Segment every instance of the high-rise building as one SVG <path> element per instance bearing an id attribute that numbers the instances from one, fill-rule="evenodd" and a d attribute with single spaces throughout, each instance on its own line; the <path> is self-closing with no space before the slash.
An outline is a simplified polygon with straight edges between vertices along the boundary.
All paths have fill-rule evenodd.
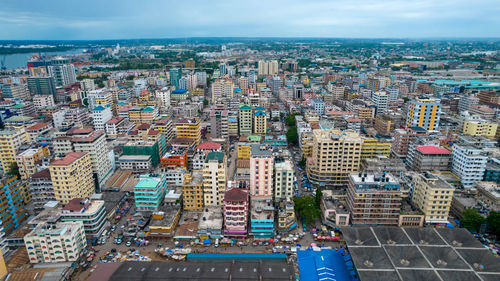
<path id="1" fill-rule="evenodd" d="M 24 151 L 16 155 L 16 160 L 19 170 L 20 175 L 22 180 L 28 180 L 37 170 L 36 162 L 41 160 L 42 158 L 50 155 L 49 146 L 43 146 L 45 147 L 31 148 Z"/>
<path id="2" fill-rule="evenodd" d="M 453 145 L 451 164 L 451 170 L 454 174 L 460 178 L 461 183 L 462 187 L 467 188 L 472 188 L 476 182 L 482 181 L 486 166 L 487 160 L 487 156 L 483 150 L 479 147 L 474 146 L 466 144 L 457 143 Z"/>
<path id="3" fill-rule="evenodd" d="M 231 98 L 233 95 L 234 87 L 233 83 L 231 79 L 216 79 L 212 84 L 212 90 L 211 88 L 212 96 L 212 103 L 215 103 L 216 100 L 222 98 Z"/>
<path id="4" fill-rule="evenodd" d="M 397 102 L 399 95 L 399 87 L 389 87 L 385 89 L 388 92 L 389 96 L 389 102 Z"/>
<path id="5" fill-rule="evenodd" d="M 83 79 L 80 83 L 81 89 L 84 91 L 92 91 L 96 90 L 95 83 L 94 84 L 94 79 Z"/>
<path id="6" fill-rule="evenodd" d="M 492 138 L 495 137 L 498 129 L 498 124 L 493 122 L 491 122 L 484 120 L 470 120 L 465 122 L 464 121 L 463 133 L 468 135 L 475 136 L 484 136 Z"/>
<path id="7" fill-rule="evenodd" d="M 427 130 L 432 131 L 438 130 L 440 117 L 441 113 L 441 107 L 440 100 L 432 99 L 422 99 L 418 98 L 409 102 L 407 121 L 406 123 L 407 127 L 421 127 Z"/>
<path id="8" fill-rule="evenodd" d="M 209 152 L 206 157 L 205 162 L 203 168 L 203 184 L 204 206 L 223 206 L 224 194 L 226 190 L 227 175 L 227 171 L 226 156 L 221 152 Z"/>
<path id="9" fill-rule="evenodd" d="M 199 211 L 203 210 L 204 204 L 203 206 L 204 201 L 203 190 L 203 173 L 199 171 L 194 171 L 191 173 L 185 174 L 184 178 L 184 182 L 182 186 L 183 210 L 195 210 Z"/>
<path id="10" fill-rule="evenodd" d="M 372 94 L 372 98 L 371 99 L 372 103 L 376 106 L 376 115 L 384 113 L 387 109 L 389 98 L 388 94 L 384 91 L 377 91 Z"/>
<path id="11" fill-rule="evenodd" d="M 98 185 L 102 184 L 111 174 L 113 167 L 111 160 L 110 153 L 112 153 L 107 146 L 106 136 L 103 130 L 95 131 L 89 128 L 81 128 L 75 127 L 67 131 L 65 135 L 55 138 L 53 144 L 55 156 L 62 156 L 72 152 L 86 152 L 89 154 L 91 162 L 91 170 L 95 175 Z"/>
<path id="12" fill-rule="evenodd" d="M 186 76 L 183 76 L 179 79 L 178 84 L 178 89 L 182 89 L 187 90 L 188 88 L 188 81 Z"/>
<path id="13" fill-rule="evenodd" d="M 165 197 L 167 188 L 167 182 L 166 178 L 164 174 L 144 174 L 140 175 L 139 182 L 135 185 L 134 190 L 134 194 L 135 202 L 137 210 L 142 211 L 159 211 L 161 205 Z"/>
<path id="14" fill-rule="evenodd" d="M 90 238 L 99 237 L 105 228 L 107 222 L 106 217 L 107 213 L 105 209 L 105 202 L 102 200 L 90 200 L 87 198 L 75 198 L 68 202 L 62 209 L 60 220 L 62 222 L 77 222 L 79 221 L 83 223 L 84 229 L 86 236 Z"/>
<path id="15" fill-rule="evenodd" d="M 311 105 L 314 109 L 319 115 L 323 115 L 325 111 L 325 103 L 322 99 L 318 98 L 314 98 L 316 99 L 311 99 Z"/>
<path id="16" fill-rule="evenodd" d="M 248 93 L 249 83 L 249 79 L 247 77 L 241 76 L 243 77 L 238 78 L 238 85 L 241 90 L 242 90 L 242 94 L 245 95 Z"/>
<path id="17" fill-rule="evenodd" d="M 228 138 L 229 134 L 228 133 L 228 110 L 226 109 L 225 108 L 223 104 L 220 104 L 220 106 L 216 105 L 215 104 L 210 112 L 211 137 L 214 138 Z"/>
<path id="18" fill-rule="evenodd" d="M 30 97 L 27 86 L 23 84 L 0 84 L 0 89 L 4 98 L 19 99 L 26 100 Z"/>
<path id="19" fill-rule="evenodd" d="M 274 94 L 278 94 L 279 90 L 280 89 L 282 85 L 282 81 L 280 77 L 281 76 L 273 76 L 271 80 L 271 85 L 272 91 Z"/>
<path id="20" fill-rule="evenodd" d="M 42 222 L 36 226 L 37 227 L 24 237 L 25 244 L 30 263 L 53 263 L 74 262 L 78 260 L 87 246 L 83 223 L 80 221 L 76 222 Z"/>
<path id="21" fill-rule="evenodd" d="M 194 91 L 197 87 L 198 84 L 197 79 L 197 75 L 195 73 L 191 73 L 187 75 L 187 89 L 190 91 Z"/>
<path id="22" fill-rule="evenodd" d="M 406 158 L 408 154 L 410 144 L 418 137 L 423 136 L 427 136 L 428 132 L 424 129 L 420 127 L 411 127 L 407 129 L 398 129 L 394 130 L 393 135 L 393 139 L 391 148 L 391 152 L 397 157 L 402 158 Z"/>
<path id="23" fill-rule="evenodd" d="M 220 76 L 222 76 L 228 74 L 227 67 L 227 65 L 223 63 L 219 65 L 219 70 Z"/>
<path id="24" fill-rule="evenodd" d="M 276 60 L 270 61 L 266 61 L 260 60 L 258 63 L 258 75 L 276 75 L 278 74 L 279 66 L 277 61 Z"/>
<path id="25" fill-rule="evenodd" d="M 179 80 L 181 77 L 181 69 L 177 68 L 171 68 L 169 71 L 170 81 L 170 85 L 172 85 L 176 87 L 177 88 L 179 88 Z"/>
<path id="26" fill-rule="evenodd" d="M 185 60 L 184 63 L 186 69 L 194 69 L 195 67 L 195 63 L 194 59 L 190 58 L 192 59 Z"/>
<path id="27" fill-rule="evenodd" d="M 197 71 L 195 74 L 197 78 L 196 77 L 197 85 L 200 86 L 206 86 L 207 77 L 207 73 L 204 71 Z"/>
<path id="28" fill-rule="evenodd" d="M 29 141 L 29 136 L 24 128 L 16 130 L 8 130 L 0 131 L 0 163 L 4 174 L 8 172 L 10 168 L 12 162 L 16 162 L 16 156 L 22 144 Z"/>
<path id="29" fill-rule="evenodd" d="M 274 194 L 273 189 L 274 167 L 274 158 L 271 151 L 266 146 L 258 144 L 253 144 L 251 148 L 250 167 L 250 195 L 254 198 L 267 198 L 272 199 Z"/>
<path id="30" fill-rule="evenodd" d="M 54 201 L 56 200 L 52 183 L 50 172 L 48 168 L 35 173 L 31 176 L 30 183 L 30 191 L 32 198 L 32 203 L 36 210 L 40 210 L 44 209 L 44 205 L 50 201 Z"/>
<path id="31" fill-rule="evenodd" d="M 171 87 L 164 87 L 160 90 L 155 91 L 156 98 L 160 100 L 163 107 L 170 107 L 171 95 L 172 90 Z"/>
<path id="32" fill-rule="evenodd" d="M 402 198 L 402 192 L 399 183 L 395 177 L 388 173 L 381 174 L 365 173 L 353 173 L 349 175 L 349 181 L 347 191 L 347 208 L 351 214 L 351 220 L 352 224 L 358 224 L 395 225 L 399 225 L 399 217 L 401 209 Z"/>
<path id="33" fill-rule="evenodd" d="M 294 182 L 295 174 L 293 165 L 291 161 L 287 159 L 277 158 L 275 159 L 274 176 L 274 195 L 275 201 L 289 201 L 293 200 L 294 193 L 295 189 L 294 186 Z"/>
<path id="34" fill-rule="evenodd" d="M 253 114 L 254 114 L 253 123 L 253 132 L 254 134 L 265 135 L 267 132 L 267 120 L 266 112 L 265 108 L 261 107 L 256 107 Z"/>
<path id="35" fill-rule="evenodd" d="M 224 201 L 223 211 L 224 221 L 224 237 L 245 238 L 248 232 L 249 197 L 247 189 L 232 188 L 225 192 Z"/>
<path id="36" fill-rule="evenodd" d="M 0 200 L 0 234 L 8 233 L 17 228 L 21 225 L 22 221 L 28 217 L 23 198 L 23 193 L 21 181 L 15 176 L 9 177 L 4 177 L 0 179 L 0 189 L 2 192 L 3 200 Z M 4 238 L 0 237 L 0 240 Z"/>
<path id="37" fill-rule="evenodd" d="M 239 108 L 238 120 L 239 122 L 239 134 L 243 136 L 247 136 L 252 134 L 252 126 L 253 122 L 252 109 L 249 105 L 244 105 Z"/>
<path id="38" fill-rule="evenodd" d="M 27 80 L 28 89 L 32 96 L 37 95 L 50 95 L 54 97 L 56 96 L 56 86 L 55 82 L 54 77 L 28 77 Z"/>
<path id="39" fill-rule="evenodd" d="M 304 94 L 304 87 L 301 85 L 293 85 L 293 95 L 294 99 L 302 99 Z"/>
<path id="40" fill-rule="evenodd" d="M 183 118 L 185 119 L 178 120 L 176 124 L 176 134 L 177 138 L 188 138 L 192 140 L 192 143 L 196 146 L 200 144 L 201 138 L 201 131 L 200 122 L 197 118 L 191 119 Z"/>
<path id="41" fill-rule="evenodd" d="M 412 204 L 421 210 L 425 215 L 425 223 L 447 223 L 449 212 L 454 191 L 452 186 L 438 176 L 427 172 L 423 174 L 416 174 L 413 178 L 413 188 L 411 196 Z"/>
<path id="42" fill-rule="evenodd" d="M 110 108 L 108 107 L 104 107 L 99 105 L 92 110 L 92 118 L 95 130 L 105 130 L 105 126 L 108 121 L 112 119 L 113 115 Z"/>
<path id="43" fill-rule="evenodd" d="M 71 200 L 75 198 L 87 198 L 94 194 L 95 190 L 94 180 L 92 176 L 92 167 L 89 153 L 83 152 L 70 152 L 63 158 L 52 161 L 49 167 L 55 198 L 62 204 L 66 204 Z"/>
<path id="44" fill-rule="evenodd" d="M 313 131 L 313 142 L 312 161 L 307 163 L 307 174 L 311 182 L 327 187 L 341 187 L 347 184 L 349 174 L 355 172 L 359 171 L 361 156 L 361 150 L 363 141 L 357 132 L 349 131 L 343 131 L 336 129 L 324 130 L 318 129 Z"/>
<path id="45" fill-rule="evenodd" d="M 76 83 L 76 74 L 74 65 L 70 64 L 68 59 L 62 58 L 56 58 L 52 60 L 52 65 L 47 66 L 48 72 L 50 76 L 54 77 L 55 81 L 55 85 L 58 87 L 62 87 L 66 86 L 70 84 Z"/>
<path id="46" fill-rule="evenodd" d="M 382 156 L 389 157 L 391 149 L 391 142 L 376 138 L 363 138 L 363 142 L 361 150 L 361 159 L 363 160 L 369 158 L 376 158 Z"/>
<path id="47" fill-rule="evenodd" d="M 479 102 L 479 98 L 474 95 L 465 95 L 461 97 L 460 98 L 458 102 L 458 110 L 459 112 L 468 111 L 473 106 L 478 104 Z"/>

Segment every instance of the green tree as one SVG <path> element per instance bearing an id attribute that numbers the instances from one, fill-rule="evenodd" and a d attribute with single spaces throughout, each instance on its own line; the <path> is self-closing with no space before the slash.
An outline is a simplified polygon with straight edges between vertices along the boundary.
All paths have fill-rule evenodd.
<path id="1" fill-rule="evenodd" d="M 17 176 L 18 178 L 20 177 L 19 168 L 17 162 L 13 162 L 11 163 L 10 164 L 8 174 L 13 176 Z"/>
<path id="2" fill-rule="evenodd" d="M 207 106 L 209 103 L 210 102 L 206 99 L 204 99 L 203 102 L 204 106 Z"/>
<path id="3" fill-rule="evenodd" d="M 294 126 L 287 131 L 286 135 L 288 143 L 292 145 L 297 145 L 298 143 L 298 135 L 297 128 Z"/>
<path id="4" fill-rule="evenodd" d="M 285 117 L 285 121 L 288 126 L 290 127 L 295 126 L 295 116 L 299 115 L 301 114 L 295 113 L 294 114 L 290 114 Z"/>
<path id="5" fill-rule="evenodd" d="M 315 198 L 311 196 L 304 196 L 302 197 L 298 197 L 294 198 L 295 208 L 297 215 L 300 219 L 304 219 L 305 223 L 308 224 L 313 222 L 320 217 L 320 212 L 319 208 L 316 208 L 315 203 Z"/>
<path id="6" fill-rule="evenodd" d="M 299 161 L 298 166 L 299 164 L 299 168 L 300 166 L 303 170 L 306 166 L 306 161 L 305 157 L 301 157 L 303 158 Z"/>
<path id="7" fill-rule="evenodd" d="M 470 208 L 465 210 L 462 212 L 463 218 L 461 221 L 462 226 L 470 230 L 471 231 L 478 231 L 481 225 L 481 224 L 485 222 L 485 218 L 479 214 L 477 210 L 475 209 Z"/>
<path id="8" fill-rule="evenodd" d="M 487 221 L 489 229 L 492 233 L 498 236 L 500 235 L 500 212 L 496 211 L 491 211 L 487 218 Z"/>
<path id="9" fill-rule="evenodd" d="M 317 187 L 316 189 L 315 202 L 316 208 L 318 208 L 319 210 L 321 203 L 322 195 L 322 191 L 320 187 Z"/>

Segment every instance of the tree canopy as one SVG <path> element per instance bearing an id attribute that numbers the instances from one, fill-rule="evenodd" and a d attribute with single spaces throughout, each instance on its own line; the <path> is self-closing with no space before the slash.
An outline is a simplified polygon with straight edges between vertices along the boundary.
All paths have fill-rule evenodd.
<path id="1" fill-rule="evenodd" d="M 298 143 L 298 135 L 297 128 L 298 127 L 294 126 L 290 128 L 289 129 L 286 134 L 287 140 L 289 144 L 293 145 L 297 145 Z"/>
<path id="2" fill-rule="evenodd" d="M 485 222 L 485 218 L 479 214 L 477 210 L 469 208 L 462 212 L 463 218 L 461 221 L 462 226 L 470 230 L 471 231 L 478 231 L 481 225 Z"/>
<path id="3" fill-rule="evenodd" d="M 490 232 L 498 236 L 500 235 L 500 212 L 496 211 L 491 211 L 487 218 L 487 221 Z"/>
<path id="4" fill-rule="evenodd" d="M 301 196 L 303 197 L 298 197 L 294 198 L 295 208 L 296 213 L 299 218 L 304 219 L 305 223 L 308 224 L 313 222 L 317 219 L 319 218 L 321 213 L 319 208 L 316 207 L 316 201 L 314 197 L 310 196 Z"/>

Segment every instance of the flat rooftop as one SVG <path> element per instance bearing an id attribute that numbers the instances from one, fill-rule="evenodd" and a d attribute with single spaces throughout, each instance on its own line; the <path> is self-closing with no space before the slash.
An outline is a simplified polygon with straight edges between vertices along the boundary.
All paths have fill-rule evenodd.
<path id="1" fill-rule="evenodd" d="M 401 280 L 405 281 L 438 280 L 500 280 L 500 261 L 465 229 L 461 228 L 410 228 L 388 227 L 343 227 L 342 232 L 357 271 L 361 280 Z"/>
<path id="2" fill-rule="evenodd" d="M 89 280 L 96 281 L 138 281 L 161 280 L 167 281 L 182 280 L 203 281 L 216 280 L 220 281 L 227 280 L 260 280 L 264 281 L 295 280 L 295 274 L 292 265 L 282 261 L 268 261 L 264 262 L 254 261 L 237 261 L 194 261 L 172 262 L 122 262 L 118 268 L 104 264 L 99 264 L 94 273 L 90 276 Z M 98 267 L 106 268 L 106 270 L 102 270 Z"/>

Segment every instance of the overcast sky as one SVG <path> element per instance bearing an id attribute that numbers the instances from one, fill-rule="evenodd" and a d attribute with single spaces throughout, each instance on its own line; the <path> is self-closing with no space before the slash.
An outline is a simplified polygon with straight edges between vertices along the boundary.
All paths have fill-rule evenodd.
<path id="1" fill-rule="evenodd" d="M 322 0 L 237 0 L 229 1 L 207 0 L 185 0 L 181 1 L 159 0 L 0 0 L 0 40 L 21 39 L 116 39 L 143 38 L 196 37 L 226 36 L 237 37 L 315 37 L 384 38 L 393 37 L 404 38 L 427 37 L 500 37 L 500 0 Z"/>

